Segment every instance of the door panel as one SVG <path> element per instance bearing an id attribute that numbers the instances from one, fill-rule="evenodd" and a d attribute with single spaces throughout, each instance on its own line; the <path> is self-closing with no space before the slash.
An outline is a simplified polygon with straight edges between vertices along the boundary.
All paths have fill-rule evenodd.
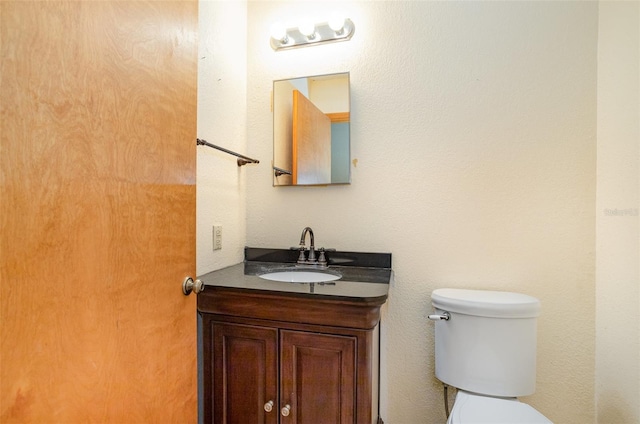
<path id="1" fill-rule="evenodd" d="M 281 330 L 281 408 L 287 404 L 291 405 L 291 415 L 282 418 L 281 423 L 309 423 L 338 424 L 355 423 L 356 361 L 356 337 L 328 335 L 295 331 Z"/>
<path id="2" fill-rule="evenodd" d="M 257 327 L 234 324 L 214 323 L 211 328 L 213 335 L 213 349 L 214 361 L 213 372 L 222 372 L 220 376 L 206 376 L 214 383 L 213 402 L 214 417 L 213 422 L 224 424 L 245 424 L 249 423 L 262 424 L 274 424 L 278 422 L 277 357 L 278 330 L 274 328 Z M 264 410 L 264 406 L 268 401 L 272 401 L 272 410 L 268 412 Z M 210 422 L 207 416 L 204 421 Z"/>
<path id="3" fill-rule="evenodd" d="M 293 90 L 293 126 L 292 133 L 293 167 L 292 174 L 293 184 L 331 184 L 331 119 L 319 109 L 298 90 Z"/>
<path id="4" fill-rule="evenodd" d="M 2 116 L 0 194 L 1 333 L 0 422 L 195 422 L 197 413 L 195 296 L 184 297 L 181 292 L 182 280 L 195 272 L 195 183 L 197 2 L 4 2 L 0 3 L 1 35 L 1 112 Z"/>

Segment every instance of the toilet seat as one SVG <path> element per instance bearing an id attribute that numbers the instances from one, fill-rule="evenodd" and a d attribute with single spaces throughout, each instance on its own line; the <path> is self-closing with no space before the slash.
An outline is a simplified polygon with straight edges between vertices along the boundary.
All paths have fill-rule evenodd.
<path id="1" fill-rule="evenodd" d="M 475 423 L 508 424 L 552 424 L 552 422 L 532 407 L 519 401 L 515 398 L 498 398 L 486 396 L 458 390 L 453 408 L 448 419 L 447 424 L 470 424 Z"/>

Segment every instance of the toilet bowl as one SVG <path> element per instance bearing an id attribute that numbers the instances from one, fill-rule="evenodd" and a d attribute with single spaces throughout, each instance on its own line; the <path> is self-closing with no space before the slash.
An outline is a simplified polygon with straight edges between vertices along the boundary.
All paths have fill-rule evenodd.
<path id="1" fill-rule="evenodd" d="M 435 321 L 435 368 L 436 378 L 448 385 L 459 389 L 447 424 L 504 423 L 551 424 L 550 420 L 527 404 L 519 401 L 516 397 L 534 394 L 535 388 L 537 328 L 536 324 L 540 309 L 540 300 L 530 296 L 517 293 L 481 290 L 447 289 L 438 289 L 433 291 L 431 298 L 435 313 L 428 318 Z"/>
<path id="2" fill-rule="evenodd" d="M 455 402 L 446 424 L 469 424 L 473 423 L 500 424 L 552 424 L 551 421 L 531 406 L 519 401 L 515 398 L 502 398 L 486 396 L 460 390 L 456 394 Z"/>

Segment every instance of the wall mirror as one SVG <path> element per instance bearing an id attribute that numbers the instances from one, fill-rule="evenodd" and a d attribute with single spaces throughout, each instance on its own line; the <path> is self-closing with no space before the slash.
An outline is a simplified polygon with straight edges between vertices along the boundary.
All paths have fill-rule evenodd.
<path id="1" fill-rule="evenodd" d="M 273 92 L 273 135 L 274 139 L 273 186 L 350 184 L 350 103 L 349 72 L 274 81 Z"/>

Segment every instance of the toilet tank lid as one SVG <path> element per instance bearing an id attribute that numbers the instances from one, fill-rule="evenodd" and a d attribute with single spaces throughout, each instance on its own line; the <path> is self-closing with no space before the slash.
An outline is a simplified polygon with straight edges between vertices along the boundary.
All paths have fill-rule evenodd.
<path id="1" fill-rule="evenodd" d="M 431 297 L 433 306 L 441 310 L 475 316 L 499 318 L 530 318 L 537 317 L 540 312 L 540 301 L 534 297 L 519 293 L 497 291 L 442 288 L 433 291 Z"/>

